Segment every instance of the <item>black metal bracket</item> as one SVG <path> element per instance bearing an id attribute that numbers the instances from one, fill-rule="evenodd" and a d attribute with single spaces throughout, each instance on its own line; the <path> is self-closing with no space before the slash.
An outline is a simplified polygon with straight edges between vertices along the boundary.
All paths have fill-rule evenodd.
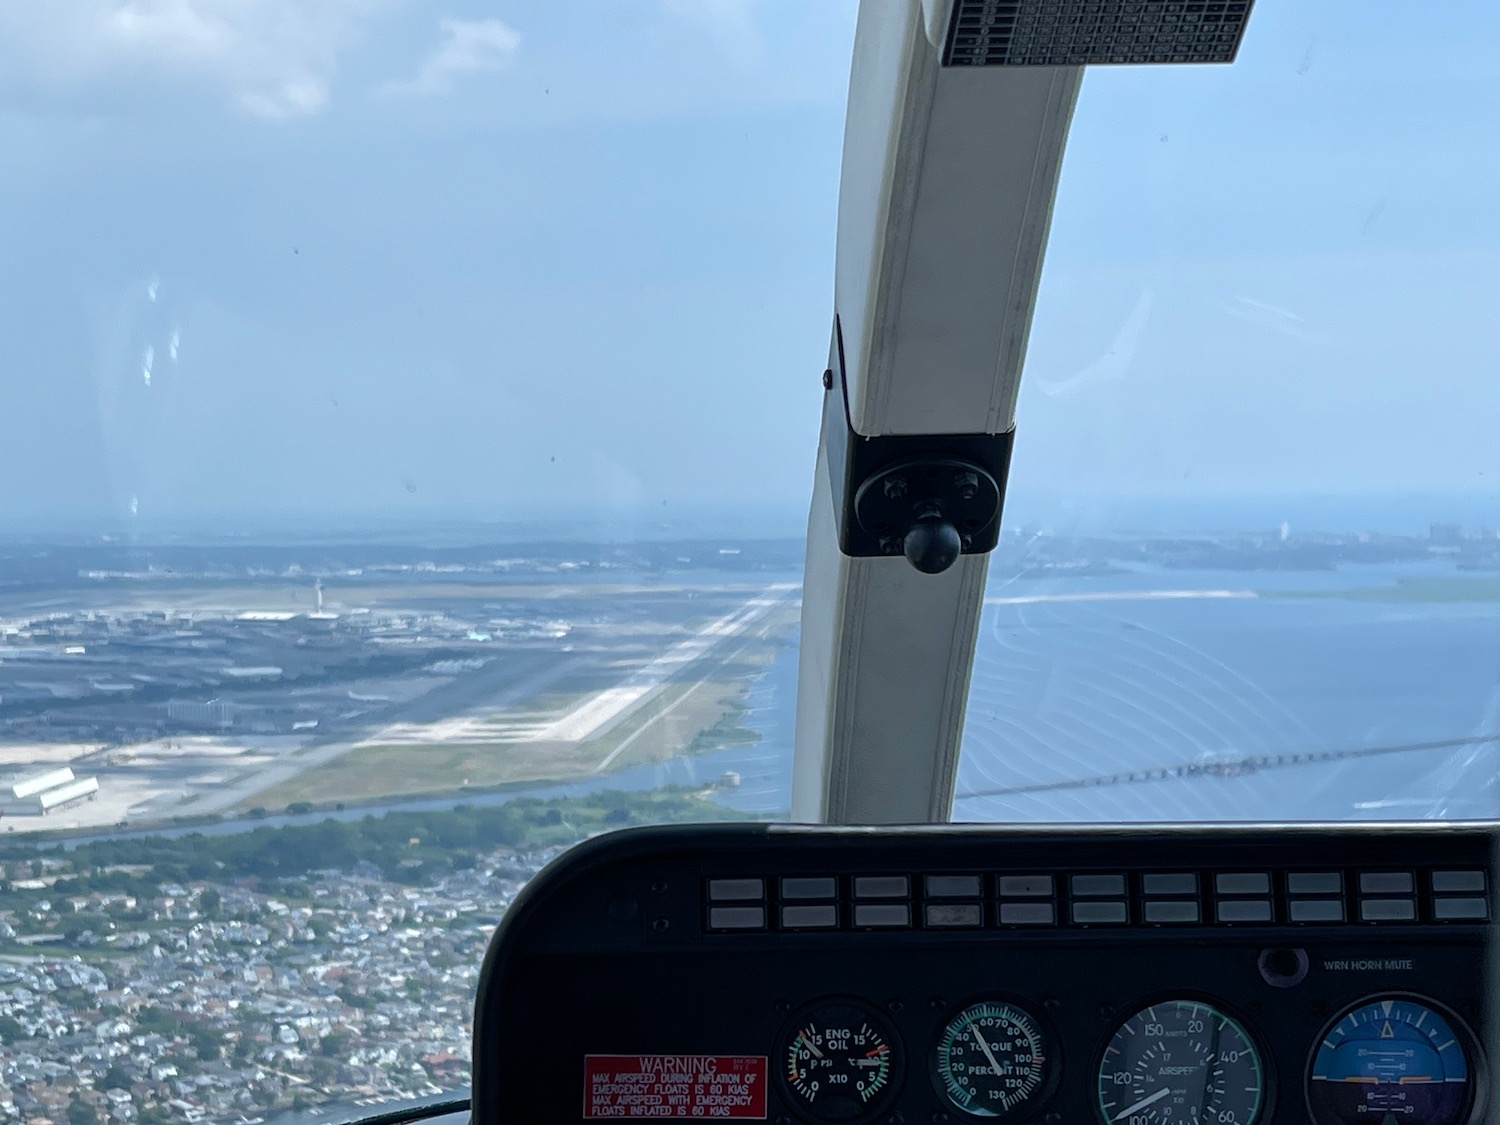
<path id="1" fill-rule="evenodd" d="M 995 434 L 865 436 L 855 433 L 850 417 L 841 327 L 835 316 L 832 367 L 824 374 L 826 452 L 837 514 L 840 550 L 849 557 L 906 556 L 915 568 L 931 574 L 945 571 L 960 555 L 987 553 L 997 545 L 1014 432 Z"/>

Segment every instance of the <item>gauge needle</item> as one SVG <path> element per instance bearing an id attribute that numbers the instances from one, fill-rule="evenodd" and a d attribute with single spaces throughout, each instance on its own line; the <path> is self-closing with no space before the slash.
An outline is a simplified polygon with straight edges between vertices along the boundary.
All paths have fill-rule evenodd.
<path id="1" fill-rule="evenodd" d="M 815 1057 L 820 1058 L 824 1057 L 823 1052 L 818 1049 L 805 1034 L 799 1036 L 802 1042 Z"/>
<path id="2" fill-rule="evenodd" d="M 1167 1096 L 1171 1091 L 1169 1087 L 1165 1087 L 1119 1112 L 1112 1120 L 1118 1121 L 1154 1103 Z"/>
<path id="3" fill-rule="evenodd" d="M 970 1028 L 974 1039 L 997 1076 L 1002 1075 L 1002 1069 L 991 1049 L 975 1024 L 971 1024 Z"/>

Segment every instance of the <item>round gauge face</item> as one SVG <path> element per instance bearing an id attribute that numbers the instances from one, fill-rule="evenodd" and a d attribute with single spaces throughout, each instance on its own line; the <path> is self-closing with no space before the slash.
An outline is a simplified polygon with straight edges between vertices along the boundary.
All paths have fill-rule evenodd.
<path id="1" fill-rule="evenodd" d="M 1118 1029 L 1105 1050 L 1098 1075 L 1098 1104 L 1105 1123 L 1115 1125 L 1254 1125 L 1265 1101 L 1265 1075 L 1259 1051 L 1242 1025 L 1210 1005 L 1194 1000 L 1170 1000 L 1141 1009 Z"/>
<path id="2" fill-rule="evenodd" d="M 1019 1116 L 1038 1107 L 1049 1086 L 1049 1078 L 1054 1071 L 1051 1052 L 1038 1022 L 1023 1009 L 1000 1000 L 982 1001 L 962 1010 L 945 1027 L 938 1041 L 935 1068 L 940 1091 L 954 1108 L 977 1117 Z"/>
<path id="3" fill-rule="evenodd" d="M 1469 1119 L 1475 1097 L 1474 1064 L 1469 1055 L 1472 1037 L 1458 1019 L 1414 998 L 1391 997 L 1366 1001 L 1340 1015 L 1325 1031 L 1313 1051 L 1308 1082 L 1309 1107 L 1316 1125 L 1461 1125 Z"/>
<path id="4" fill-rule="evenodd" d="M 817 1121 L 844 1122 L 859 1121 L 880 1111 L 894 1091 L 896 1062 L 894 1036 L 886 1022 L 865 1006 L 854 1001 L 838 1000 L 818 1004 L 800 1013 L 783 1037 L 781 1074 L 791 1102 L 804 1116 Z"/>

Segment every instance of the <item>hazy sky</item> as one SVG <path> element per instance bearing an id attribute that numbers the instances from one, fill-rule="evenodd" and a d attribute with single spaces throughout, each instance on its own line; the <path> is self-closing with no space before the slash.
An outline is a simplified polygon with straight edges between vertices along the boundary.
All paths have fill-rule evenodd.
<path id="1" fill-rule="evenodd" d="M 831 312 L 836 190 L 854 6 L 849 0 L 627 0 L 428 3 L 421 0 L 0 0 L 0 422 L 0 519 L 15 527 L 45 516 L 102 519 L 294 514 L 334 524 L 357 515 L 507 517 L 553 507 L 639 527 L 718 505 L 805 518 Z M 1067 160 L 1022 399 L 1012 504 L 1107 514 L 1119 495 L 1495 488 L 1500 397 L 1500 89 L 1488 76 L 1500 51 L 1500 10 L 1484 0 L 1412 8 L 1380 0 L 1261 0 L 1234 67 L 1096 71 L 1087 76 Z"/>

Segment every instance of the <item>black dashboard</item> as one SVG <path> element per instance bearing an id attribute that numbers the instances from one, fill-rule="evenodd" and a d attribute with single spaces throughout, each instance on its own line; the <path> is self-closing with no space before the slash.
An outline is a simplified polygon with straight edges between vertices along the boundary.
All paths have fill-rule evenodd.
<path id="1" fill-rule="evenodd" d="M 591 840 L 550 865 L 517 900 L 493 939 L 479 984 L 474 1035 L 474 1120 L 481 1123 L 677 1119 L 884 1123 L 1000 1121 L 1116 1125 L 1470 1125 L 1489 1106 L 1487 946 L 1492 910 L 1492 828 L 1440 826 L 846 829 L 729 825 L 630 830 Z"/>

